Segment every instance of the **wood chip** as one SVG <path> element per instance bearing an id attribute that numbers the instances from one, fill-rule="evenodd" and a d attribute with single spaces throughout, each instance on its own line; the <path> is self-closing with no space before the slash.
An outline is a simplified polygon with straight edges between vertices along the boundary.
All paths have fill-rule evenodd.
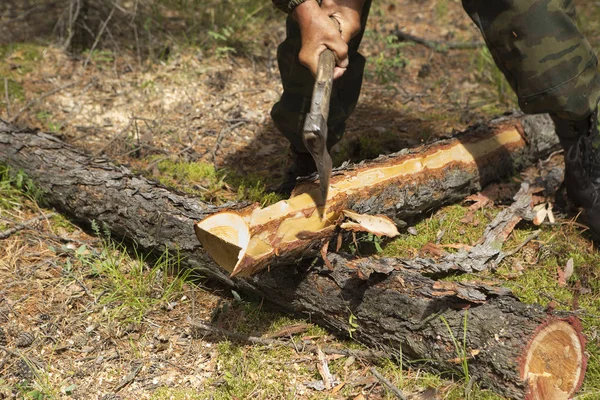
<path id="1" fill-rule="evenodd" d="M 317 368 L 323 380 L 324 385 L 327 391 L 328 390 L 332 389 L 334 384 L 334 379 L 330 372 L 326 356 L 320 348 L 318 348 L 317 353 L 318 359 Z"/>
<path id="2" fill-rule="evenodd" d="M 359 214 L 349 210 L 343 210 L 344 215 L 355 222 L 345 222 L 340 225 L 342 229 L 348 230 L 356 232 L 359 231 L 368 232 L 378 236 L 394 237 L 399 235 L 399 232 L 394 222 L 389 217 L 382 215 L 375 215 Z"/>

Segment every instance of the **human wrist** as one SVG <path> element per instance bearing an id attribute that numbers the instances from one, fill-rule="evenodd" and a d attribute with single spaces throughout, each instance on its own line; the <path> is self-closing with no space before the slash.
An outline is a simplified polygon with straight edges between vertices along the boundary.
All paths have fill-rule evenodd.
<path id="1" fill-rule="evenodd" d="M 361 12 L 365 2 L 365 0 L 321 0 L 321 6 L 323 9 L 338 10 L 346 8 L 354 10 L 360 13 Z"/>
<path id="2" fill-rule="evenodd" d="M 294 13 L 297 9 L 299 6 L 304 5 L 301 7 L 307 7 L 303 4 L 309 3 L 313 4 L 316 3 L 319 7 L 321 4 L 322 0 L 290 0 L 288 3 L 288 13 Z"/>
<path id="3" fill-rule="evenodd" d="M 290 16 L 296 21 L 302 25 L 311 21 L 317 13 L 321 12 L 320 6 L 318 2 L 314 0 L 305 0 L 294 7 L 290 12 Z"/>

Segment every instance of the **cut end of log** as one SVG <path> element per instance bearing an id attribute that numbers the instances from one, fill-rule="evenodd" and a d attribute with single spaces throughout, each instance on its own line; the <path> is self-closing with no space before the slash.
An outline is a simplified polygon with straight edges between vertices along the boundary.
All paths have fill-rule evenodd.
<path id="1" fill-rule="evenodd" d="M 581 325 L 576 319 L 568 320 L 552 320 L 540 328 L 530 342 L 525 359 L 521 367 L 521 378 L 528 384 L 527 400 L 542 400 L 546 399 L 565 400 L 570 399 L 582 384 L 587 364 L 587 360 L 584 353 L 585 341 L 581 333 Z"/>
<path id="2" fill-rule="evenodd" d="M 247 249 L 250 239 L 250 231 L 245 221 L 240 215 L 233 213 L 226 212 L 217 214 L 209 218 L 207 218 L 195 224 L 194 229 L 197 237 L 211 257 L 222 267 L 230 273 L 232 273 L 241 261 Z"/>

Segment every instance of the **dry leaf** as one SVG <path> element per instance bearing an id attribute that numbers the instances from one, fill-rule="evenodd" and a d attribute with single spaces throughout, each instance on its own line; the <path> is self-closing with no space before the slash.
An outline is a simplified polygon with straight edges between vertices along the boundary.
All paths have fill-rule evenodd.
<path id="1" fill-rule="evenodd" d="M 475 212 L 489 204 L 493 204 L 493 202 L 487 195 L 480 192 L 476 194 L 468 196 L 464 201 L 473 201 L 474 203 L 470 205 L 466 214 L 461 220 L 461 222 L 466 223 L 472 223 L 474 219 Z"/>
<path id="2" fill-rule="evenodd" d="M 548 203 L 547 214 L 548 219 L 550 224 L 554 224 L 555 222 L 555 218 L 552 210 L 553 208 L 552 204 L 550 203 Z"/>
<path id="3" fill-rule="evenodd" d="M 455 358 L 448 360 L 448 362 L 457 364 L 461 364 L 464 360 L 465 362 L 465 357 L 458 357 L 456 358 Z M 477 349 L 475 349 L 470 351 L 470 356 L 466 358 L 468 360 L 473 358 L 478 355 L 481 351 Z"/>
<path id="4" fill-rule="evenodd" d="M 535 214 L 535 216 L 533 220 L 533 224 L 537 226 L 541 225 L 546 218 L 547 216 L 547 210 L 545 204 L 541 204 L 543 205 L 539 205 L 534 208 Z"/>
<path id="5" fill-rule="evenodd" d="M 564 270 L 558 269 L 558 283 L 560 287 L 565 287 L 567 284 L 568 279 L 571 277 L 574 271 L 574 263 L 573 258 L 570 258 L 567 262 L 566 266 L 565 266 Z"/>
<path id="6" fill-rule="evenodd" d="M 428 242 L 421 248 L 420 253 L 422 256 L 429 255 L 434 258 L 439 258 L 443 256 L 446 252 L 444 250 L 441 246 L 431 242 Z"/>

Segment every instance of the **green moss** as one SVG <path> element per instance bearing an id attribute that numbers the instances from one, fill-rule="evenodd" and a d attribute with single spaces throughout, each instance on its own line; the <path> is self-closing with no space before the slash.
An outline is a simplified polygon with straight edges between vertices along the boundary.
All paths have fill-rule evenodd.
<path id="1" fill-rule="evenodd" d="M 220 342 L 217 346 L 219 356 L 217 360 L 218 376 L 211 381 L 213 399 L 230 399 L 236 397 L 241 399 L 250 398 L 279 398 L 284 399 L 297 397 L 297 387 L 294 383 L 295 379 L 310 379 L 310 372 L 298 364 L 290 366 L 287 362 L 293 355 L 294 351 L 287 347 L 238 346 L 229 342 Z M 294 379 L 290 379 L 290 372 L 294 374 Z"/>
<path id="2" fill-rule="evenodd" d="M 480 238 L 486 226 L 498 211 L 494 209 L 482 209 L 475 212 L 472 223 L 465 223 L 460 221 L 467 215 L 468 208 L 460 205 L 452 205 L 447 207 L 443 208 L 434 215 L 419 222 L 413 227 L 416 231 L 416 235 L 408 233 L 401 234 L 398 238 L 388 243 L 385 247 L 382 254 L 385 256 L 402 257 L 414 257 L 423 246 L 428 243 L 436 243 L 439 234 L 441 236 L 440 245 L 450 244 L 448 245 L 458 244 L 472 245 Z M 447 248 L 446 251 L 453 251 L 453 248 Z"/>
<path id="3" fill-rule="evenodd" d="M 68 232 L 75 232 L 76 230 L 73 224 L 64 216 L 59 214 L 55 214 L 51 219 L 52 223 L 52 226 L 59 229 L 62 229 Z"/>
<path id="4" fill-rule="evenodd" d="M 198 195 L 205 201 L 222 202 L 230 200 L 241 201 L 259 202 L 263 206 L 272 204 L 282 199 L 282 197 L 272 192 L 268 192 L 263 178 L 255 174 L 250 174 L 243 176 L 225 169 L 218 170 L 211 164 L 200 162 L 189 162 L 167 160 L 160 161 L 157 165 L 159 173 L 158 180 L 167 186 L 176 188 L 185 192 Z"/>
<path id="5" fill-rule="evenodd" d="M 45 47 L 37 44 L 29 43 L 15 43 L 7 45 L 0 46 L 0 76 L 19 81 L 22 75 L 32 71 L 39 63 L 42 57 L 42 53 Z"/>

